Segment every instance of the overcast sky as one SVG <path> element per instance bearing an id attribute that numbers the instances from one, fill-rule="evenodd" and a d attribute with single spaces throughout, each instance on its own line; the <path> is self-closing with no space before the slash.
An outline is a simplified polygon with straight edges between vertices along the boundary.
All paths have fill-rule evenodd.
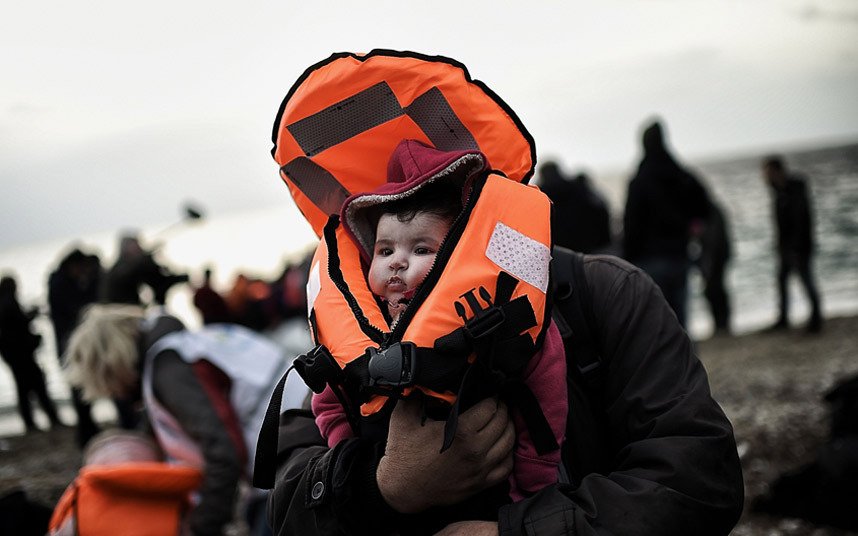
<path id="1" fill-rule="evenodd" d="M 340 2 L 150 0 L 146 2 L 33 0 L 5 5 L 0 27 L 0 248 L 109 229 L 145 226 L 175 219 L 182 201 L 194 200 L 213 214 L 290 202 L 269 153 L 272 122 L 283 96 L 305 67 L 336 52 L 390 48 L 458 58 L 514 108 L 536 139 L 539 157 L 556 157 L 569 168 L 630 170 L 636 158 L 640 122 L 656 113 L 666 120 L 672 145 L 684 159 L 858 139 L 858 3 L 853 1 L 727 0 L 528 1 Z"/>

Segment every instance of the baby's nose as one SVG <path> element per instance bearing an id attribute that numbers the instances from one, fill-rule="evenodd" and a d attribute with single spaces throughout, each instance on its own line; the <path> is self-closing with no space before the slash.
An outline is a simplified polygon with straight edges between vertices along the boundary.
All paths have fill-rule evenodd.
<path id="1" fill-rule="evenodd" d="M 396 271 L 401 270 L 407 268 L 407 261 L 404 257 L 400 257 L 396 256 L 391 259 L 390 268 Z"/>

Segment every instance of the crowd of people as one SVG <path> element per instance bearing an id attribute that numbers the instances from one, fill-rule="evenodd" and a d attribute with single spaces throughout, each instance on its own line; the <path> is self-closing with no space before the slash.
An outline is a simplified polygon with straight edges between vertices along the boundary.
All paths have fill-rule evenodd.
<path id="1" fill-rule="evenodd" d="M 665 126 L 659 120 L 644 124 L 641 137 L 642 157 L 637 170 L 629 181 L 620 229 L 613 231 L 607 202 L 593 187 L 585 173 L 568 178 L 554 161 L 541 164 L 538 180 L 541 187 L 554 203 L 553 224 L 555 244 L 586 253 L 603 253 L 621 256 L 645 271 L 655 281 L 683 326 L 688 326 L 689 306 L 688 282 L 690 270 L 697 269 L 704 283 L 703 295 L 709 308 L 715 334 L 729 334 L 731 327 L 731 303 L 726 281 L 732 250 L 728 213 L 701 179 L 675 158 L 668 146 Z M 805 326 L 807 333 L 819 333 L 823 325 L 821 303 L 813 272 L 814 241 L 812 203 L 804 177 L 787 169 L 783 157 L 771 154 L 761 161 L 761 177 L 772 192 L 772 212 L 778 262 L 776 278 L 779 300 L 778 319 L 770 329 L 789 329 L 789 301 L 787 280 L 791 273 L 798 275 L 811 305 L 811 314 Z"/>
<path id="2" fill-rule="evenodd" d="M 716 330 L 730 332 L 730 305 L 724 282 L 730 251 L 727 217 L 702 182 L 671 154 L 662 122 L 646 124 L 642 136 L 643 158 L 629 183 L 620 237 L 612 232 L 609 206 L 585 174 L 570 178 L 552 161 L 538 169 L 542 192 L 517 183 L 526 173 L 502 157 L 519 143 L 525 155 L 531 141 L 501 107 L 479 101 L 487 115 L 502 113 L 492 130 L 512 129 L 501 143 L 494 133 L 459 131 L 455 139 L 475 141 L 473 145 L 431 146 L 421 139 L 402 138 L 384 159 L 385 181 L 336 203 L 327 195 L 301 198 L 325 217 L 318 251 L 270 281 L 239 274 L 228 291 L 215 288 L 212 268 L 206 268 L 192 295 L 204 326 L 191 330 L 164 307 L 171 287 L 191 283 L 190 275 L 169 270 L 132 235 L 122 236 L 117 260 L 105 270 L 97 256 L 75 248 L 48 278 L 49 313 L 77 415 L 77 441 L 87 448 L 86 464 L 56 509 L 49 529 L 56 535 L 104 530 L 101 510 L 126 509 L 139 519 L 155 516 L 180 534 L 220 535 L 232 518 L 236 501 L 252 534 L 597 534 L 728 534 L 744 505 L 742 477 L 732 426 L 710 393 L 707 376 L 687 332 L 688 274 L 695 263 L 703 276 Z M 788 326 L 787 276 L 797 271 L 814 306 L 808 332 L 822 329 L 821 307 L 811 271 L 812 239 L 810 204 L 803 180 L 787 172 L 781 158 L 768 157 L 761 170 L 772 190 L 780 260 L 781 328 Z M 25 311 L 17 301 L 15 279 L 0 279 L 0 352 L 13 371 L 26 430 L 36 430 L 28 395 L 35 394 L 52 425 L 62 425 L 33 354 L 41 341 L 30 326 L 36 311 Z M 293 317 L 308 318 L 316 347 L 296 357 L 263 334 Z M 99 397 L 113 399 L 121 429 L 145 429 L 153 441 L 101 432 L 88 404 Z M 108 465 L 127 493 L 88 499 L 100 490 L 91 475 Z M 279 137 L 307 134 L 286 128 L 278 114 Z M 293 162 L 286 152 L 272 152 L 284 170 Z M 302 166 L 286 174 L 300 189 Z M 474 106 L 449 110 L 467 116 Z M 177 476 L 176 464 L 192 469 Z"/>

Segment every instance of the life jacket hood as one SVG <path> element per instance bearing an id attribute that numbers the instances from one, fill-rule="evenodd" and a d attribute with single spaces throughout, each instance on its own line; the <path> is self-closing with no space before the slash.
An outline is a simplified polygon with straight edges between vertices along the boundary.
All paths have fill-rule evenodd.
<path id="1" fill-rule="evenodd" d="M 402 140 L 415 140 L 443 151 L 481 152 L 498 172 L 514 181 L 526 183 L 532 175 L 536 158 L 533 139 L 514 112 L 485 84 L 472 78 L 464 65 L 450 58 L 398 51 L 377 49 L 366 54 L 338 53 L 308 68 L 286 95 L 274 124 L 272 154 L 296 204 L 319 237 L 330 216 L 340 214 L 343 202 L 355 193 L 372 191 L 389 180 L 388 163 L 390 155 Z M 406 178 L 411 172 L 407 164 L 401 171 Z M 421 163 L 420 172 L 432 171 Z"/>

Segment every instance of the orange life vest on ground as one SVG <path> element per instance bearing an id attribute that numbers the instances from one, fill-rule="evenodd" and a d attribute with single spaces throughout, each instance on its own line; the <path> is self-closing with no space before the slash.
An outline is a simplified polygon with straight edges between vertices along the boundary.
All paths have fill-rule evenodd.
<path id="1" fill-rule="evenodd" d="M 202 473 L 197 469 L 158 462 L 129 462 L 118 465 L 93 465 L 83 467 L 75 480 L 66 490 L 55 508 L 49 527 L 50 535 L 111 536 L 161 536 L 179 533 L 182 517 L 188 506 L 188 500 L 191 492 L 200 486 Z"/>

